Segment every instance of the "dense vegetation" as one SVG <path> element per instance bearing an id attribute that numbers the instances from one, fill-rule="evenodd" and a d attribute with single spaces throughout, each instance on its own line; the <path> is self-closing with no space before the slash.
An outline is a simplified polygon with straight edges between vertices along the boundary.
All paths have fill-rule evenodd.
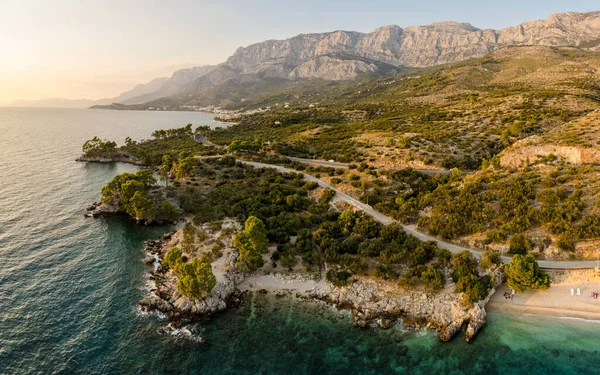
<path id="1" fill-rule="evenodd" d="M 143 169 L 133 174 L 129 173 L 125 173 L 115 176 L 102 190 L 102 202 L 107 205 L 116 207 L 119 212 L 124 212 L 139 222 L 145 222 L 150 223 L 157 222 L 167 222 L 172 221 L 178 216 L 178 209 L 167 200 L 163 198 L 161 192 L 153 190 L 155 188 L 156 180 L 152 175 L 152 170 L 148 169 Z"/>
<path id="2" fill-rule="evenodd" d="M 511 258 L 511 263 L 505 266 L 505 271 L 507 278 L 507 285 L 512 289 L 519 293 L 522 293 L 531 289 L 547 289 L 550 285 L 549 277 L 539 269 L 539 265 L 535 259 L 531 254 L 526 255 L 516 255 Z"/>
<path id="3" fill-rule="evenodd" d="M 165 157 L 172 161 L 177 162 L 180 157 L 184 158 L 193 155 L 199 156 L 214 155 L 218 154 L 219 150 L 213 147 L 208 147 L 198 142 L 194 138 L 192 128 L 192 124 L 188 124 L 181 128 L 165 130 L 158 130 L 152 133 L 152 138 L 140 141 L 136 141 L 127 137 L 123 146 L 118 147 L 115 141 L 103 141 L 96 137 L 85 142 L 83 146 L 83 156 L 88 157 L 92 157 L 96 156 L 110 159 L 117 153 L 131 158 L 145 165 L 154 167 L 162 165 Z M 199 132 L 206 131 L 209 129 L 206 125 L 195 130 Z"/>
<path id="4" fill-rule="evenodd" d="M 264 223 L 259 219 L 251 215 L 245 222 L 244 230 L 236 234 L 234 243 L 240 253 L 238 259 L 238 267 L 249 270 L 255 270 L 263 266 L 264 262 L 261 255 L 267 252 L 267 246 L 268 242 L 266 229 Z"/>
<path id="5" fill-rule="evenodd" d="M 196 300 L 206 297 L 212 290 L 216 284 L 216 278 L 212 271 L 212 259 L 208 254 L 203 254 L 198 258 L 192 259 L 189 263 L 183 255 L 182 250 L 178 248 L 172 248 L 166 253 L 164 263 L 178 276 L 179 280 L 177 284 L 177 288 L 181 294 Z"/>
<path id="6" fill-rule="evenodd" d="M 91 139 L 85 142 L 82 147 L 83 157 L 104 157 L 111 158 L 115 152 L 117 144 L 113 141 L 102 140 L 96 136 Z"/>
<path id="7" fill-rule="evenodd" d="M 302 175 L 291 173 L 281 174 L 272 169 L 256 169 L 236 162 L 229 157 L 203 160 L 191 173 L 191 178 L 185 184 L 177 183 L 169 189 L 172 195 L 176 195 L 184 211 L 195 215 L 193 222 L 197 225 L 207 222 L 213 222 L 228 217 L 236 217 L 245 223 L 245 229 L 235 236 L 235 246 L 240 250 L 239 267 L 249 270 L 267 267 L 290 269 L 300 266 L 313 271 L 327 269 L 326 278 L 339 285 L 344 284 L 350 276 L 368 274 L 398 283 L 404 287 L 420 287 L 435 290 L 443 288 L 452 266 L 452 255 L 446 249 L 440 249 L 432 242 L 424 243 L 403 231 L 402 227 L 396 224 L 382 225 L 361 212 L 332 210 L 329 204 L 334 195 L 332 191 L 317 189 L 317 185 L 305 181 Z M 489 287 L 490 278 L 479 278 L 477 261 L 465 267 L 475 277 L 462 282 L 466 292 L 475 290 L 468 299 L 469 303 L 486 294 Z M 276 250 L 270 252 L 271 264 L 265 264 L 263 259 L 267 256 L 267 242 L 276 245 Z"/>

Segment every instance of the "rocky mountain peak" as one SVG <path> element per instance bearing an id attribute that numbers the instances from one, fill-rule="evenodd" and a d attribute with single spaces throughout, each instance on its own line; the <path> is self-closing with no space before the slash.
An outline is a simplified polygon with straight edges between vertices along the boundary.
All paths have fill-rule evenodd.
<path id="1" fill-rule="evenodd" d="M 386 25 L 368 33 L 340 30 L 323 33 L 302 34 L 283 40 L 269 40 L 240 48 L 222 64 L 206 70 L 189 70 L 174 74 L 159 94 L 193 93 L 232 80 L 240 80 L 245 82 L 267 78 L 294 79 L 308 79 L 315 78 L 333 80 L 353 79 L 362 74 L 383 74 L 394 71 L 394 66 L 425 67 L 456 62 L 482 56 L 507 46 L 537 45 L 542 46 L 569 46 L 592 49 L 600 49 L 600 12 L 580 13 L 551 14 L 548 19 L 527 22 L 520 25 L 499 30 L 479 29 L 470 24 L 451 21 L 439 22 L 424 26 L 410 26 L 403 29 L 397 25 Z M 383 64 L 386 68 L 381 70 L 377 64 Z"/>
<path id="2" fill-rule="evenodd" d="M 442 22 L 435 22 L 427 26 L 421 26 L 423 27 L 435 30 L 439 32 L 457 33 L 474 32 L 481 30 L 468 23 L 461 23 L 453 21 L 444 21 Z"/>

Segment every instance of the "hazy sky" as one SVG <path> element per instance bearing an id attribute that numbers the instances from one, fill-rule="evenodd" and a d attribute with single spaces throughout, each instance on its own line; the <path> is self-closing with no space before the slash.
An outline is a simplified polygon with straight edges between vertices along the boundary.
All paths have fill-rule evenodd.
<path id="1" fill-rule="evenodd" d="M 190 0 L 101 0 L 0 0 L 0 105 L 19 99 L 35 99 L 51 97 L 100 99 L 114 96 L 152 78 L 169 75 L 178 68 L 222 62 L 239 47 L 267 39 L 281 39 L 301 33 L 328 31 L 342 29 L 368 32 L 380 26 L 392 24 L 403 26 L 427 24 L 436 21 L 452 20 L 471 23 L 479 28 L 500 28 L 535 19 L 542 19 L 555 12 L 600 10 L 599 0 L 488 1 L 480 0 L 453 1 L 449 0 L 420 1 L 390 0 L 305 0 L 301 1 L 245 0 L 216 1 Z"/>

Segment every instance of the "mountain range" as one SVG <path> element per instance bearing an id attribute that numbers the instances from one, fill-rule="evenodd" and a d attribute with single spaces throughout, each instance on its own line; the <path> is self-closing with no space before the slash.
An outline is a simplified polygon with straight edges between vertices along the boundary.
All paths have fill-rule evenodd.
<path id="1" fill-rule="evenodd" d="M 499 30 L 477 28 L 468 23 L 440 22 L 425 26 L 410 26 L 405 28 L 395 25 L 384 26 L 369 33 L 350 31 L 337 31 L 324 33 L 302 34 L 283 40 L 269 40 L 240 48 L 224 62 L 216 66 L 206 66 L 176 71 L 170 78 L 158 78 L 107 101 L 127 105 L 146 103 L 162 98 L 176 98 L 168 103 L 187 104 L 220 105 L 216 102 L 210 103 L 222 85 L 226 92 L 233 85 L 257 85 L 264 89 L 266 82 L 278 83 L 308 79 L 333 81 L 354 79 L 365 75 L 376 76 L 393 74 L 407 67 L 428 67 L 480 57 L 500 48 L 508 46 L 540 45 L 547 46 L 567 46 L 593 50 L 600 50 L 600 12 L 551 14 L 548 19 L 528 22 Z M 209 89 L 212 93 L 208 99 L 199 102 L 194 99 L 205 94 Z M 107 100 L 102 100 L 99 104 L 106 104 Z M 252 94 L 252 89 L 244 92 Z"/>

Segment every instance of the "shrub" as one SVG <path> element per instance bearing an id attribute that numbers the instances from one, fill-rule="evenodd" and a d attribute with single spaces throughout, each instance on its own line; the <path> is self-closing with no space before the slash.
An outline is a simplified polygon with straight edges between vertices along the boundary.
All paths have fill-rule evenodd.
<path id="1" fill-rule="evenodd" d="M 422 273 L 420 279 L 427 287 L 435 290 L 439 290 L 443 287 L 445 282 L 444 277 L 441 271 L 430 264 Z"/>
<path id="2" fill-rule="evenodd" d="M 528 237 L 521 233 L 519 233 L 512 236 L 509 240 L 509 254 L 525 254 L 531 251 L 532 247 L 531 243 Z"/>
<path id="3" fill-rule="evenodd" d="M 488 269 L 495 265 L 496 265 L 503 263 L 501 262 L 500 253 L 496 251 L 485 251 L 482 258 L 480 263 L 482 267 Z"/>
<path id="4" fill-rule="evenodd" d="M 164 258 L 164 263 L 175 272 L 177 267 L 181 262 L 182 264 L 182 250 L 179 248 L 174 247 L 176 248 L 171 248 L 167 253 Z"/>
<path id="5" fill-rule="evenodd" d="M 574 252 L 575 250 L 575 242 L 572 237 L 572 236 L 567 233 L 563 233 L 565 234 L 560 235 L 557 240 L 557 244 L 558 248 L 564 251 L 570 252 Z"/>
<path id="6" fill-rule="evenodd" d="M 330 282 L 339 287 L 339 286 L 343 286 L 347 285 L 347 282 L 351 275 L 352 274 L 346 271 L 337 271 L 333 269 L 331 269 L 327 272 L 326 277 L 326 279 Z"/>
<path id="7" fill-rule="evenodd" d="M 179 280 L 177 284 L 178 289 L 182 295 L 190 297 L 192 299 L 201 299 L 207 296 L 212 290 L 216 284 L 216 278 L 212 271 L 211 257 L 204 253 L 199 259 L 195 259 L 190 263 L 183 263 L 178 268 L 178 274 Z"/>

